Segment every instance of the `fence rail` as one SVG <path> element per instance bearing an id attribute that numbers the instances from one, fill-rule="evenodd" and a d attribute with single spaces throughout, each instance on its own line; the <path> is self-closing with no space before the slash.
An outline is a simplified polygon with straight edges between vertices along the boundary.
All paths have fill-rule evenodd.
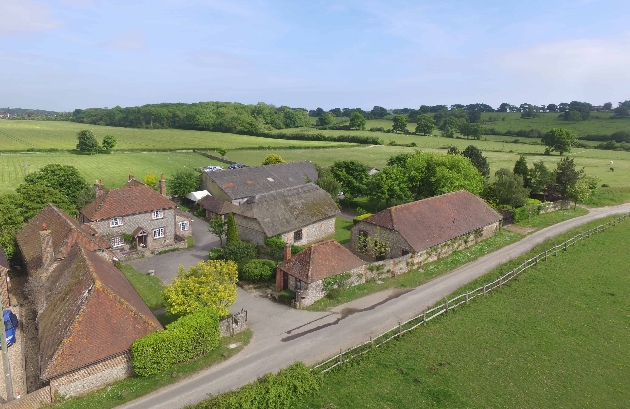
<path id="1" fill-rule="evenodd" d="M 491 282 L 483 284 L 474 290 L 470 290 L 451 299 L 446 298 L 443 303 L 437 305 L 404 322 L 399 322 L 397 326 L 381 334 L 345 351 L 341 350 L 338 354 L 314 366 L 312 370 L 319 373 L 324 373 L 352 359 L 360 356 L 372 350 L 421 326 L 425 326 L 429 321 L 449 311 L 462 305 L 466 305 L 473 299 L 479 296 L 484 296 L 490 292 L 501 287 L 524 271 L 553 255 L 557 256 L 559 250 L 565 250 L 569 247 L 609 228 L 630 217 L 630 214 L 624 214 L 612 220 L 577 234 L 569 239 L 546 250 L 526 260 L 518 266 Z"/>

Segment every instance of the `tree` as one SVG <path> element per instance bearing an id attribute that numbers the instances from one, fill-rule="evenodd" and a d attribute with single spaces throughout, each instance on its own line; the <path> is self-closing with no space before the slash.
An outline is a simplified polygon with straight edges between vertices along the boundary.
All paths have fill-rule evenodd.
<path id="1" fill-rule="evenodd" d="M 267 155 L 262 164 L 265 165 L 277 164 L 286 163 L 279 155 L 275 154 L 271 154 Z"/>
<path id="2" fill-rule="evenodd" d="M 508 103 L 501 103 L 499 107 L 497 108 L 497 112 L 508 112 L 509 108 L 510 108 L 510 104 Z"/>
<path id="3" fill-rule="evenodd" d="M 233 214 L 229 213 L 226 225 L 227 225 L 226 230 L 226 245 L 228 245 L 234 242 L 240 241 L 239 237 L 238 236 L 238 231 Z"/>
<path id="4" fill-rule="evenodd" d="M 530 184 L 531 189 L 535 193 L 545 193 L 547 187 L 553 184 L 555 179 L 553 172 L 550 171 L 542 161 L 538 161 L 533 163 L 533 167 L 529 170 Z"/>
<path id="5" fill-rule="evenodd" d="M 468 121 L 471 123 L 478 123 L 481 119 L 481 111 L 480 111 L 476 109 L 471 109 L 473 110 L 468 110 Z"/>
<path id="6" fill-rule="evenodd" d="M 20 212 L 25 222 L 29 221 L 33 217 L 39 213 L 47 204 L 52 204 L 69 214 L 69 215 L 74 216 L 78 213 L 77 208 L 63 195 L 57 190 L 42 184 L 21 184 L 16 190 L 19 196 L 19 200 Z"/>
<path id="7" fill-rule="evenodd" d="M 531 182 L 529 174 L 529 169 L 527 165 L 527 161 L 524 155 L 520 155 L 519 159 L 515 163 L 513 170 L 514 175 L 519 175 L 523 178 L 524 186 L 531 189 Z"/>
<path id="8" fill-rule="evenodd" d="M 618 107 L 614 109 L 614 116 L 619 117 L 626 117 L 630 116 L 630 100 L 625 100 L 627 101 L 620 102 L 618 103 Z"/>
<path id="9" fill-rule="evenodd" d="M 342 188 L 341 184 L 335 179 L 330 170 L 330 168 L 326 168 L 316 165 L 316 168 L 318 172 L 318 179 L 316 184 L 325 191 L 332 197 L 335 202 L 337 202 L 340 191 L 341 192 Z"/>
<path id="10" fill-rule="evenodd" d="M 435 120 L 432 116 L 423 114 L 418 116 L 416 120 L 417 125 L 415 129 L 416 133 L 420 133 L 424 135 L 428 135 L 432 133 L 435 129 L 436 125 Z"/>
<path id="11" fill-rule="evenodd" d="M 455 132 L 457 132 L 459 128 L 459 121 L 454 117 L 450 116 L 445 119 L 440 128 L 442 132 L 442 136 L 444 137 L 453 138 L 455 134 Z"/>
<path id="12" fill-rule="evenodd" d="M 152 172 L 148 172 L 143 178 L 143 183 L 148 186 L 154 189 L 154 190 L 158 188 L 158 177 L 154 174 Z"/>
<path id="13" fill-rule="evenodd" d="M 319 116 L 317 120 L 317 126 L 327 126 L 333 124 L 334 120 L 334 116 L 330 113 L 326 112 Z"/>
<path id="14" fill-rule="evenodd" d="M 77 133 L 78 142 L 75 148 L 82 153 L 93 154 L 98 152 L 99 146 L 98 142 L 92 131 L 88 130 L 82 130 Z"/>
<path id="15" fill-rule="evenodd" d="M 237 293 L 236 284 L 238 280 L 237 264 L 232 261 L 211 260 L 199 262 L 196 266 L 189 267 L 188 273 L 181 265 L 172 284 L 165 289 L 163 293 L 167 313 L 176 315 L 193 313 L 207 307 L 212 308 L 221 317 L 229 315 L 228 307 L 234 303 Z"/>
<path id="16" fill-rule="evenodd" d="M 384 108 L 379 106 L 374 106 L 370 112 L 370 116 L 374 119 L 381 119 L 388 115 L 388 111 Z"/>
<path id="17" fill-rule="evenodd" d="M 117 142 L 114 136 L 110 135 L 106 135 L 103 139 L 101 146 L 103 152 L 106 153 L 111 153 L 111 152 L 117 143 Z"/>
<path id="18" fill-rule="evenodd" d="M 363 130 L 365 129 L 366 121 L 364 117 L 360 112 L 355 111 L 350 114 L 350 125 L 349 125 L 351 129 L 356 129 Z"/>
<path id="19" fill-rule="evenodd" d="M 17 250 L 16 236 L 18 232 L 24 224 L 24 220 L 21 208 L 21 201 L 19 196 L 15 194 L 9 194 L 0 196 L 0 247 L 3 248 L 8 259 L 11 259 L 13 255 Z"/>
<path id="20" fill-rule="evenodd" d="M 476 140 L 480 140 L 483 133 L 483 128 L 481 124 L 477 123 L 469 123 L 465 122 L 459 125 L 459 129 L 460 133 L 468 139 L 471 137 Z"/>
<path id="21" fill-rule="evenodd" d="M 347 161 L 338 161 L 334 162 L 330 169 L 331 173 L 336 180 L 340 183 L 345 196 L 349 198 L 363 195 L 365 193 L 367 184 L 369 167 L 363 163 L 353 160 Z"/>
<path id="22" fill-rule="evenodd" d="M 186 168 L 179 168 L 171 177 L 167 185 L 167 189 L 170 195 L 175 196 L 184 196 L 199 189 L 200 183 L 200 173 L 192 169 Z"/>
<path id="23" fill-rule="evenodd" d="M 574 201 L 574 210 L 576 207 L 578 202 L 584 203 L 593 193 L 597 188 L 599 181 L 595 176 L 581 174 L 578 178 L 575 184 L 568 189 L 567 193 L 570 199 Z"/>
<path id="24" fill-rule="evenodd" d="M 368 198 L 377 204 L 384 203 L 385 208 L 395 205 L 410 202 L 413 198 L 412 194 L 409 189 L 407 176 L 405 171 L 398 166 L 386 166 L 385 168 L 371 176 L 368 182 Z"/>
<path id="25" fill-rule="evenodd" d="M 460 155 L 461 153 L 457 147 L 452 145 L 451 147 L 450 145 L 447 151 L 447 155 Z"/>
<path id="26" fill-rule="evenodd" d="M 607 111 L 613 110 L 612 109 L 612 104 L 611 102 L 607 102 L 603 104 L 602 108 Z"/>
<path id="27" fill-rule="evenodd" d="M 583 171 L 577 171 L 573 158 L 565 157 L 558 162 L 556 170 L 554 171 L 556 184 L 559 192 L 565 198 L 569 196 L 569 191 L 574 187 Z"/>
<path id="28" fill-rule="evenodd" d="M 582 121 L 583 118 L 581 113 L 579 111 L 575 110 L 571 110 L 567 112 L 566 113 L 565 117 L 567 121 L 570 121 L 574 123 Z"/>
<path id="29" fill-rule="evenodd" d="M 555 104 L 548 104 L 546 108 L 548 112 L 558 112 L 558 106 Z"/>
<path id="30" fill-rule="evenodd" d="M 563 155 L 563 153 L 571 151 L 571 148 L 576 139 L 575 135 L 572 131 L 561 128 L 552 128 L 541 139 L 542 143 L 548 147 L 550 151 L 556 151 Z"/>
<path id="31" fill-rule="evenodd" d="M 219 148 L 215 149 L 217 153 L 219 153 L 223 158 L 227 154 L 228 150 L 224 148 Z"/>
<path id="32" fill-rule="evenodd" d="M 402 154 L 395 155 L 391 157 L 387 160 L 387 166 L 397 166 L 403 169 L 405 169 L 406 168 L 408 159 L 414 155 L 410 153 L 400 153 Z"/>
<path id="33" fill-rule="evenodd" d="M 57 164 L 49 164 L 35 172 L 28 174 L 25 178 L 25 185 L 31 185 L 40 184 L 48 187 L 58 192 L 63 196 L 76 208 L 81 208 L 93 199 L 94 193 L 85 180 L 74 166 Z"/>
<path id="34" fill-rule="evenodd" d="M 490 174 L 490 170 L 487 158 L 482 155 L 482 151 L 473 145 L 469 145 L 462 153 L 463 156 L 468 158 L 479 172 L 482 175 L 487 178 Z"/>
<path id="35" fill-rule="evenodd" d="M 222 216 L 213 216 L 210 220 L 208 224 L 208 230 L 215 235 L 220 238 L 220 245 L 223 246 L 223 238 L 226 234 L 227 230 L 227 225 L 225 221 Z"/>
<path id="36" fill-rule="evenodd" d="M 531 190 L 525 187 L 524 188 L 523 179 L 520 175 L 516 175 L 508 169 L 502 168 L 495 173 L 495 182 L 492 184 L 494 195 L 497 199 L 500 205 L 506 205 L 514 207 L 521 207 L 527 203 L 527 199 Z"/>
<path id="37" fill-rule="evenodd" d="M 392 119 L 392 131 L 396 133 L 400 131 L 401 132 L 405 133 L 407 130 L 407 120 L 405 116 L 401 115 L 395 115 Z"/>

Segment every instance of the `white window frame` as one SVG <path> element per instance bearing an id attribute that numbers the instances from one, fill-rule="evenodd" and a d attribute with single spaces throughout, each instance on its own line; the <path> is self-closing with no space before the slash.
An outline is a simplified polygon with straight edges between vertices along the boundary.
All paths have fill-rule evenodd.
<path id="1" fill-rule="evenodd" d="M 179 223 L 180 231 L 186 231 L 190 230 L 190 222 L 188 221 L 184 221 Z"/>
<path id="2" fill-rule="evenodd" d="M 161 219 L 164 217 L 163 210 L 154 210 L 152 213 L 152 219 Z"/>
<path id="3" fill-rule="evenodd" d="M 160 227 L 160 228 L 153 229 L 152 236 L 153 234 L 153 239 L 157 239 L 165 237 L 165 229 L 164 227 Z"/>
<path id="4" fill-rule="evenodd" d="M 116 236 L 111 239 L 111 244 L 113 248 L 122 247 L 125 243 L 124 238 L 121 236 Z"/>
<path id="5" fill-rule="evenodd" d="M 123 225 L 123 221 L 122 217 L 112 217 L 110 220 L 110 227 L 116 227 L 121 226 Z"/>

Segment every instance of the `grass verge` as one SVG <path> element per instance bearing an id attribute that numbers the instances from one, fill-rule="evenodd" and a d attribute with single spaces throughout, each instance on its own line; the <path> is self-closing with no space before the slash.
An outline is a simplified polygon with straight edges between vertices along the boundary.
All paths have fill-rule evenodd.
<path id="1" fill-rule="evenodd" d="M 622 204 L 630 201 L 630 187 L 603 187 L 596 190 L 594 194 L 586 201 L 586 205 L 594 207 L 601 207 Z"/>
<path id="2" fill-rule="evenodd" d="M 163 283 L 157 277 L 141 273 L 137 271 L 130 265 L 123 264 L 120 268 L 123 273 L 150 309 L 154 310 L 164 307 L 164 300 L 162 296 L 162 293 L 165 287 Z"/>
<path id="3" fill-rule="evenodd" d="M 351 234 L 350 235 L 350 230 L 354 225 L 352 221 L 337 216 L 335 224 L 335 232 L 334 239 L 341 244 L 345 244 L 349 242 Z"/>
<path id="4" fill-rule="evenodd" d="M 106 387 L 82 397 L 69 399 L 51 406 L 52 408 L 67 409 L 110 409 L 150 393 L 158 389 L 174 383 L 188 376 L 229 358 L 242 350 L 251 340 L 252 332 L 248 329 L 232 337 L 226 337 L 221 339 L 219 347 L 199 359 L 177 365 L 169 370 L 157 375 L 146 377 L 140 377 L 136 376 L 118 381 Z M 229 344 L 241 343 L 238 347 L 230 349 Z"/>
<path id="5" fill-rule="evenodd" d="M 531 227 L 538 229 L 541 229 L 570 219 L 588 214 L 588 210 L 580 207 L 572 208 L 565 210 L 559 210 L 549 213 L 531 216 L 530 220 L 525 220 L 516 224 L 520 226 Z"/>

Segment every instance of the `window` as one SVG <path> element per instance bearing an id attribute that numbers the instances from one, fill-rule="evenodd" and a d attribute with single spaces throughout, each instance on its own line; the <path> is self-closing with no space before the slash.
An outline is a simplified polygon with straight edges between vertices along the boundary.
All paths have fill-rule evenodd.
<path id="1" fill-rule="evenodd" d="M 123 224 L 122 217 L 114 217 L 110 219 L 110 227 L 122 226 Z"/>
<path id="2" fill-rule="evenodd" d="M 164 237 L 164 227 L 159 227 L 161 228 L 154 229 L 153 232 L 153 238 L 155 239 Z"/>
<path id="3" fill-rule="evenodd" d="M 163 215 L 163 211 L 161 210 L 154 210 L 152 213 L 152 218 L 155 219 L 160 219 L 164 217 Z"/>
<path id="4" fill-rule="evenodd" d="M 306 289 L 305 283 L 299 279 L 296 278 L 295 283 L 295 290 L 298 291 L 302 291 Z"/>
<path id="5" fill-rule="evenodd" d="M 119 236 L 112 238 L 111 243 L 112 247 L 120 247 L 124 245 L 125 244 L 124 241 L 123 237 Z"/>
<path id="6" fill-rule="evenodd" d="M 181 231 L 188 231 L 190 227 L 189 222 L 190 221 L 183 221 L 185 222 L 180 222 L 179 225 Z"/>
<path id="7" fill-rule="evenodd" d="M 302 229 L 301 229 L 294 232 L 294 240 L 292 241 L 296 242 L 301 241 L 303 238 L 303 234 Z"/>
<path id="8" fill-rule="evenodd" d="M 410 253 L 408 249 L 404 248 L 402 248 L 401 251 L 401 256 L 404 256 Z"/>

